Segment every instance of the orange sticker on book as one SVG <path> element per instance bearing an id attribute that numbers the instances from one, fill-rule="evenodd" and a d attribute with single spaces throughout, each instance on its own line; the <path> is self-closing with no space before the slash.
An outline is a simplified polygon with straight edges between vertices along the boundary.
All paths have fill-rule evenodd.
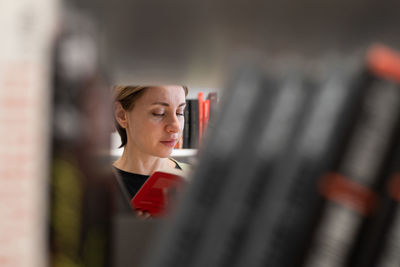
<path id="1" fill-rule="evenodd" d="M 372 46 L 369 50 L 367 54 L 367 63 L 370 70 L 375 74 L 383 78 L 387 78 L 395 81 L 400 83 L 400 53 L 390 48 L 383 45 L 377 45 Z"/>
<path id="2" fill-rule="evenodd" d="M 320 190 L 323 196 L 328 199 L 352 209 L 364 215 L 369 215 L 375 209 L 377 198 L 376 194 L 372 190 L 365 186 L 355 182 L 342 175 L 335 173 L 329 173 L 322 178 L 320 182 Z"/>

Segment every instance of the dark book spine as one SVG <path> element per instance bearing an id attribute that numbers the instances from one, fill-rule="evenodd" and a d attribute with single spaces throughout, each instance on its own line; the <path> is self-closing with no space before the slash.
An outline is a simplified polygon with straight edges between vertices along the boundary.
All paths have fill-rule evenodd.
<path id="1" fill-rule="evenodd" d="M 215 203 L 219 202 L 224 185 L 227 181 L 230 168 L 234 159 L 241 151 L 246 144 L 243 142 L 238 144 L 238 140 L 244 140 L 248 133 L 246 129 L 258 107 L 254 105 L 261 96 L 265 96 L 270 89 L 263 87 L 262 75 L 252 68 L 246 68 L 234 77 L 235 79 L 224 96 L 217 126 L 210 134 L 210 138 L 204 144 L 198 165 L 183 199 L 176 215 L 170 226 L 166 228 L 150 261 L 147 266 L 156 267 L 169 267 L 191 266 L 196 258 L 198 247 L 204 235 L 204 231 L 207 227 L 209 216 L 215 207 Z"/>
<path id="2" fill-rule="evenodd" d="M 400 90 L 392 83 L 382 80 L 375 80 L 369 88 L 365 88 L 367 94 L 362 107 L 362 112 L 357 120 L 346 149 L 336 168 L 322 180 L 321 190 L 328 202 L 323 213 L 320 225 L 316 233 L 315 239 L 306 266 L 344 266 L 348 263 L 350 250 L 354 244 L 364 218 L 371 214 L 376 196 L 373 187 L 380 175 L 385 158 L 390 148 L 390 141 L 394 132 L 400 109 Z"/>
<path id="3" fill-rule="evenodd" d="M 375 187 L 379 197 L 378 201 L 376 205 L 376 210 L 371 217 L 365 221 L 358 237 L 356 245 L 353 249 L 350 266 L 361 267 L 388 266 L 400 266 L 400 258 L 398 255 L 398 242 L 399 238 L 398 234 L 400 229 L 399 213 L 400 189 L 400 142 L 398 139 L 400 132 L 400 119 L 397 124 L 397 134 L 394 135 L 393 146 L 393 150 L 388 154 L 387 165 L 383 169 L 381 177 L 383 178 Z"/>
<path id="4" fill-rule="evenodd" d="M 387 185 L 387 197 L 385 203 L 386 204 L 382 210 L 383 218 L 386 219 L 379 229 L 381 234 L 379 240 L 374 240 L 376 245 L 376 258 L 372 258 L 370 262 L 365 261 L 365 266 L 374 267 L 372 266 L 383 267 L 400 266 L 399 244 L 400 236 L 400 163 L 400 154 L 398 149 L 397 161 L 388 178 L 389 178 Z"/>
<path id="5" fill-rule="evenodd" d="M 378 197 L 373 214 L 365 219 L 361 226 L 354 246 L 351 252 L 348 265 L 356 267 L 391 266 L 400 266 L 400 257 L 396 256 L 397 252 L 393 253 L 399 247 L 395 240 L 399 240 L 396 234 L 398 230 L 397 212 L 399 196 L 398 192 L 399 186 L 398 174 L 400 169 L 400 143 L 399 139 L 400 129 L 400 118 L 395 125 L 395 130 L 389 145 L 389 150 L 384 161 L 379 177 L 372 186 Z M 367 59 L 370 69 L 375 75 L 388 80 L 400 82 L 400 54 L 387 47 L 375 45 L 369 51 Z"/>
<path id="6" fill-rule="evenodd" d="M 185 120 L 183 132 L 183 148 L 190 148 L 190 125 L 191 127 L 190 106 L 191 103 L 188 99 L 186 102 L 186 106 L 184 112 L 184 120 Z"/>
<path id="7" fill-rule="evenodd" d="M 189 100 L 190 104 L 190 148 L 198 148 L 199 144 L 199 116 L 198 112 L 199 112 L 198 106 L 198 102 L 195 98 L 194 100 Z"/>
<path id="8" fill-rule="evenodd" d="M 321 174 L 334 159 L 336 153 L 333 148 L 337 147 L 338 141 L 348 129 L 350 122 L 343 123 L 343 115 L 346 114 L 346 120 L 350 120 L 349 115 L 345 113 L 352 109 L 353 105 L 357 100 L 362 91 L 359 86 L 352 87 L 352 77 L 339 69 L 333 69 L 331 73 L 326 74 L 327 78 L 321 82 L 321 86 L 312 97 L 311 109 L 293 138 L 291 146 L 286 148 L 284 154 L 274 168 L 270 169 L 262 168 L 258 171 L 261 177 L 268 177 L 269 181 L 262 190 L 262 195 L 247 235 L 244 239 L 243 250 L 233 266 L 242 266 L 246 264 L 250 266 L 298 266 L 301 259 L 301 255 L 307 244 L 314 218 L 316 216 L 319 198 L 315 188 L 318 179 Z"/>
<path id="9" fill-rule="evenodd" d="M 209 119 L 210 121 L 214 117 L 216 112 L 217 112 L 218 102 L 218 93 L 216 92 L 210 92 L 207 97 L 207 98 L 210 102 L 210 106 Z"/>
<path id="10" fill-rule="evenodd" d="M 240 248 L 241 241 L 249 222 L 254 214 L 254 204 L 257 200 L 254 186 L 259 187 L 261 182 L 268 182 L 268 177 L 258 177 L 257 170 L 263 166 L 270 166 L 291 137 L 293 128 L 302 122 L 303 111 L 307 108 L 308 96 L 306 89 L 302 87 L 302 83 L 298 76 L 289 76 L 278 82 L 268 78 L 264 84 L 264 88 L 270 88 L 265 91 L 265 95 L 261 96 L 255 104 L 257 108 L 254 112 L 253 120 L 244 126 L 248 132 L 247 136 L 239 142 L 246 143 L 240 153 L 236 155 L 226 179 L 219 202 L 214 203 L 215 207 L 209 215 L 209 221 L 201 243 L 198 248 L 194 266 L 231 266 L 235 263 L 233 259 Z M 275 94 L 268 92 L 275 90 Z"/>

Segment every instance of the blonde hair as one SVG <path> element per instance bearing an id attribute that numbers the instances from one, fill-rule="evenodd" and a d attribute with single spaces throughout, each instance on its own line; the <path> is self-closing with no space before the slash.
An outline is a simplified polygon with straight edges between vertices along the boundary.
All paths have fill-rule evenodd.
<path id="1" fill-rule="evenodd" d="M 135 86 L 127 85 L 129 86 L 122 85 L 118 85 L 113 87 L 113 97 L 114 103 L 119 102 L 124 110 L 129 111 L 133 108 L 135 101 L 140 98 L 140 96 L 144 93 L 145 89 L 150 88 L 155 86 Z M 120 148 L 126 145 L 127 141 L 127 134 L 125 128 L 121 127 L 114 115 L 114 121 L 116 129 L 120 135 L 121 141 L 121 145 L 118 147 Z M 188 86 L 182 86 L 185 92 L 186 97 L 188 93 Z"/>

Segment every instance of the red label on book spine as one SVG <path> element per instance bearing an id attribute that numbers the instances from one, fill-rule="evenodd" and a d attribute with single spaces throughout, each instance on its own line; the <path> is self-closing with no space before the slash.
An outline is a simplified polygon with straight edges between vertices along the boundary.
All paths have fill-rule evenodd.
<path id="1" fill-rule="evenodd" d="M 352 209 L 360 213 L 365 216 L 371 214 L 375 208 L 376 204 L 377 198 L 376 194 L 372 190 L 365 186 L 355 182 L 342 175 L 335 173 L 329 173 L 322 178 L 320 185 L 320 190 L 323 196 L 328 199 Z"/>

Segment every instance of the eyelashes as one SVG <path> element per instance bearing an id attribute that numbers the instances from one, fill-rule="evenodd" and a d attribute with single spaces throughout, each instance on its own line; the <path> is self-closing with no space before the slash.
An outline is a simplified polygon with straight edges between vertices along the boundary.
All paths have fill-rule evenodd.
<path id="1" fill-rule="evenodd" d="M 165 116 L 166 113 L 152 113 L 152 115 L 157 117 L 161 117 Z M 184 116 L 184 113 L 176 113 L 177 116 Z"/>

